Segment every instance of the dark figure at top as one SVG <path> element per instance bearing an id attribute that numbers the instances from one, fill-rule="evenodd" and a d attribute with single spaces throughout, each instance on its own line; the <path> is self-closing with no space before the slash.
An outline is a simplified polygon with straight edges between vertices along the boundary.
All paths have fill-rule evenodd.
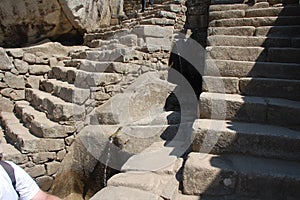
<path id="1" fill-rule="evenodd" d="M 144 12 L 146 7 L 146 0 L 141 0 L 142 6 L 142 8 L 141 12 Z M 154 0 L 149 0 L 149 4 L 152 6 L 154 4 Z"/>

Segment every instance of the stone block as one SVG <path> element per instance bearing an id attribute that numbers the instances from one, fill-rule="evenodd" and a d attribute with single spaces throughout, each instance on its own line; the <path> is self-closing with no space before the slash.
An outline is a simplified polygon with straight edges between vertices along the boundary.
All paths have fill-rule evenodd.
<path id="1" fill-rule="evenodd" d="M 107 187 L 101 190 L 93 196 L 90 200 L 112 200 L 110 199 L 119 200 L 139 200 L 143 199 L 152 200 L 164 200 L 159 195 L 153 194 L 153 193 L 140 190 L 134 188 L 122 187 L 115 187 L 109 186 L 111 187 Z"/>
<path id="2" fill-rule="evenodd" d="M 35 179 L 37 183 L 41 189 L 41 190 L 46 191 L 48 191 L 51 187 L 53 183 L 54 179 L 53 177 L 49 176 L 41 176 L 43 177 L 39 177 Z"/>
<path id="3" fill-rule="evenodd" d="M 233 120 L 237 120 L 253 122 L 265 123 L 266 121 L 267 107 L 267 103 L 264 98 L 244 96 L 233 94 L 206 93 L 202 93 L 200 96 L 200 117 L 208 119 L 218 119 L 222 120 L 226 119 Z"/>
<path id="4" fill-rule="evenodd" d="M 0 70 L 11 70 L 13 67 L 14 69 L 14 67 L 11 61 L 7 55 L 5 49 L 4 49 L 0 47 Z"/>
<path id="5" fill-rule="evenodd" d="M 35 178 L 46 174 L 46 171 L 44 165 L 36 165 L 33 167 L 29 168 L 25 168 L 25 170 L 31 177 Z"/>
<path id="6" fill-rule="evenodd" d="M 36 164 L 42 164 L 49 161 L 54 160 L 56 157 L 56 153 L 54 152 L 38 152 L 40 153 L 32 154 L 32 161 Z"/>
<path id="7" fill-rule="evenodd" d="M 262 61 L 262 62 L 267 60 L 267 53 L 264 47 L 233 47 L 215 46 L 213 47 L 206 47 L 207 57 L 208 58 L 224 60 L 229 60 L 248 61 L 254 61 L 259 62 L 257 61 Z"/>
<path id="8" fill-rule="evenodd" d="M 47 173 L 47 175 L 51 175 L 55 174 L 58 170 L 60 166 L 60 162 L 58 162 L 54 161 L 54 162 L 47 163 L 45 164 Z"/>
<path id="9" fill-rule="evenodd" d="M 203 76 L 203 84 L 202 88 L 204 92 L 219 93 L 224 93 L 235 94 L 239 93 L 239 79 L 234 77 L 222 77 L 224 78 L 217 77 Z"/>
<path id="10" fill-rule="evenodd" d="M 7 85 L 11 88 L 18 89 L 24 89 L 25 87 L 25 82 L 24 77 L 20 75 L 20 76 L 15 75 L 9 72 L 6 72 L 5 75 L 4 80 Z"/>
<path id="11" fill-rule="evenodd" d="M 32 53 L 24 53 L 23 56 L 23 60 L 29 63 L 30 64 L 35 64 L 36 62 L 36 56 Z"/>
<path id="12" fill-rule="evenodd" d="M 169 199 L 175 199 L 175 197 L 178 191 L 178 188 L 179 184 L 176 179 L 175 176 L 169 175 L 160 175 L 150 172 L 140 173 L 142 172 L 138 172 L 136 173 L 132 172 L 130 173 L 122 173 L 115 175 L 111 178 L 110 178 L 108 182 L 108 186 L 123 187 L 133 188 L 138 189 L 143 191 L 147 191 L 158 195 L 164 198 Z"/>
<path id="13" fill-rule="evenodd" d="M 231 35 L 242 36 L 240 35 L 247 36 L 253 36 L 255 32 L 255 27 L 251 26 L 246 26 L 242 27 L 209 27 L 208 30 L 208 35 Z"/>
<path id="14" fill-rule="evenodd" d="M 25 99 L 25 91 L 23 90 L 18 90 L 10 88 L 6 88 L 2 90 L 1 89 L 1 94 L 6 97 L 8 97 L 13 100 L 21 100 Z"/>
<path id="15" fill-rule="evenodd" d="M 169 37 L 173 35 L 173 28 L 171 27 L 164 27 L 152 25 L 142 25 L 137 27 L 132 30 L 132 33 L 137 35 L 140 38 L 149 37 L 162 38 Z"/>
<path id="16" fill-rule="evenodd" d="M 261 27 L 257 27 L 257 29 L 255 32 L 255 36 L 264 36 L 273 37 L 277 36 L 280 37 L 283 35 L 287 37 L 298 37 L 300 33 L 300 26 L 298 25 L 290 26 L 284 25 L 286 26 L 271 26 Z"/>
<path id="17" fill-rule="evenodd" d="M 50 66 L 46 65 L 29 65 L 29 73 L 33 75 L 43 75 L 47 73 L 51 70 Z"/>
<path id="18" fill-rule="evenodd" d="M 26 74 L 28 71 L 29 67 L 28 63 L 22 60 L 18 59 L 14 59 L 14 64 L 16 68 L 20 74 Z"/>
<path id="19" fill-rule="evenodd" d="M 0 111 L 3 112 L 12 112 L 14 108 L 14 105 L 12 101 L 6 98 L 1 95 L 0 96 Z"/>
<path id="20" fill-rule="evenodd" d="M 145 40 L 147 50 L 151 52 L 156 51 L 162 51 L 160 50 L 170 51 L 172 47 L 171 48 L 172 43 L 171 38 L 158 38 L 150 37 L 146 37 Z"/>
<path id="21" fill-rule="evenodd" d="M 12 48 L 10 49 L 6 49 L 8 55 L 12 56 L 13 58 L 22 59 L 24 53 L 23 49 L 19 48 Z"/>
<path id="22" fill-rule="evenodd" d="M 245 11 L 243 10 L 229 10 L 225 11 L 218 11 L 210 12 L 209 15 L 209 21 L 217 20 L 221 19 L 236 18 L 241 18 L 245 17 Z"/>
<path id="23" fill-rule="evenodd" d="M 133 34 L 129 34 L 124 36 L 123 36 L 119 38 L 119 42 L 124 45 L 131 47 L 137 46 L 137 35 Z"/>
<path id="24" fill-rule="evenodd" d="M 300 53 L 300 49 L 294 48 L 270 48 L 268 51 L 268 56 L 270 61 L 273 62 L 280 62 L 291 63 L 295 63 L 300 64 L 300 60 L 299 57 Z"/>

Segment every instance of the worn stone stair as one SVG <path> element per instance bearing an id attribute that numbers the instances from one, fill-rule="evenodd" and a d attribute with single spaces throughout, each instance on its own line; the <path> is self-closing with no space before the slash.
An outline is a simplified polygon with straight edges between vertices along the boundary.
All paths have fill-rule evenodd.
<path id="1" fill-rule="evenodd" d="M 298 199 L 300 195 L 298 192 L 300 176 L 298 150 L 299 152 L 299 105 L 299 48 L 298 43 L 300 19 L 299 4 L 282 6 L 272 6 L 267 2 L 262 2 L 251 5 L 236 3 L 222 4 L 217 2 L 210 6 L 210 21 L 208 31 L 208 42 L 205 74 L 203 78 L 203 92 L 200 96 L 200 117 L 193 125 L 194 140 L 192 146 L 192 151 L 187 158 L 183 172 L 183 193 L 189 195 L 197 195 L 204 199 Z"/>
<path id="2" fill-rule="evenodd" d="M 28 129 L 23 126 L 20 122 L 18 118 L 13 114 L 15 113 L 5 112 L 1 112 L 1 123 L 5 128 L 5 135 L 7 140 L 12 144 L 20 151 L 23 153 L 36 153 L 40 152 L 57 151 L 63 150 L 65 146 L 64 144 L 64 140 L 62 139 L 53 139 L 39 138 L 31 134 Z"/>

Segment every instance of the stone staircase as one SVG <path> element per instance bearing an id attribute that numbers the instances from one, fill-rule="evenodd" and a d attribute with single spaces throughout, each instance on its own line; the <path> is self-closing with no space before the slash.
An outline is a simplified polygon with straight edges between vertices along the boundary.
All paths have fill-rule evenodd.
<path id="1" fill-rule="evenodd" d="M 160 0 L 155 2 L 153 6 L 146 8 L 145 12 L 141 13 L 140 14 L 140 10 L 136 10 L 132 11 L 128 14 L 127 19 L 120 20 L 120 23 L 97 31 L 93 33 L 89 33 L 84 35 L 84 41 L 87 46 L 94 47 L 104 45 L 108 43 L 114 43 L 115 41 L 111 39 L 120 37 L 121 34 L 123 36 L 128 34 L 128 30 L 140 25 L 152 25 L 169 26 L 173 26 L 177 30 L 182 30 L 186 20 L 182 17 L 185 15 L 186 9 L 185 2 L 180 0 Z M 109 39 L 111 41 L 102 41 Z"/>
<path id="2" fill-rule="evenodd" d="M 183 193 L 190 195 L 198 195 L 205 199 L 298 199 L 300 195 L 299 144 L 300 134 L 299 130 L 300 104 L 299 94 L 300 90 L 299 32 L 300 28 L 300 4 L 288 5 L 271 5 L 267 2 L 260 2 L 251 6 L 244 4 L 215 4 L 210 6 L 210 21 L 208 31 L 208 43 L 205 74 L 203 78 L 203 92 L 200 96 L 200 118 L 193 125 L 195 137 L 192 147 L 193 152 L 189 154 L 183 170 Z"/>

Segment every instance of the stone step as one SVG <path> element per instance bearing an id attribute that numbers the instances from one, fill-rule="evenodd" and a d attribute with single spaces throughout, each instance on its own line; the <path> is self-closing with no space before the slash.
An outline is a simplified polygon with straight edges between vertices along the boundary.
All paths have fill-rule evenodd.
<path id="1" fill-rule="evenodd" d="M 77 87 L 66 82 L 64 82 L 54 79 L 46 79 L 48 80 L 44 80 L 40 83 L 40 87 L 42 90 L 52 94 L 64 100 L 64 101 L 73 103 L 81 105 L 85 103 L 90 97 L 90 89 L 77 88 Z"/>
<path id="2" fill-rule="evenodd" d="M 95 194 L 90 200 L 136 200 L 140 200 L 144 199 L 151 200 L 164 200 L 163 198 L 158 195 L 154 194 L 154 193 L 141 190 L 133 188 L 125 187 L 122 186 L 118 187 L 109 186 L 104 188 Z"/>
<path id="3" fill-rule="evenodd" d="M 269 37 L 261 36 L 263 37 L 251 36 L 238 36 L 218 35 L 213 35 L 215 36 L 210 36 L 207 38 L 208 46 L 230 46 L 251 47 L 291 47 L 292 45 L 292 38 L 286 37 Z"/>
<path id="4" fill-rule="evenodd" d="M 137 66 L 134 64 L 129 63 L 113 62 L 104 62 L 94 61 L 82 59 L 73 59 L 73 60 L 66 62 L 65 65 L 67 67 L 71 67 L 75 68 L 79 70 L 90 72 L 116 73 L 120 73 L 122 74 L 127 73 L 133 69 L 130 68 L 134 68 Z"/>
<path id="5" fill-rule="evenodd" d="M 217 35 L 224 35 L 241 36 L 252 36 L 255 34 L 256 30 L 256 28 L 253 26 L 236 26 L 234 27 L 208 27 L 208 36 Z M 261 34 L 257 36 L 266 36 L 267 34 L 267 32 L 266 31 L 264 35 L 262 30 L 261 29 Z M 277 35 L 275 36 L 282 37 L 282 35 L 281 35 Z M 262 28 L 263 27 L 259 27 L 258 29 Z"/>
<path id="6" fill-rule="evenodd" d="M 104 86 L 119 83 L 122 79 L 122 74 L 116 73 L 104 73 L 98 72 L 100 73 L 91 72 L 87 71 L 79 70 L 73 67 L 65 67 L 55 66 L 57 67 L 53 67 L 51 73 L 50 78 L 55 78 L 59 80 L 68 82 L 69 84 L 73 84 L 76 86 L 74 87 L 82 88 L 86 88 L 98 86 Z M 119 65 L 117 64 L 113 66 L 116 66 L 115 70 L 124 70 L 121 68 L 126 66 L 124 65 Z M 126 65 L 127 69 L 129 68 L 129 65 Z"/>
<path id="7" fill-rule="evenodd" d="M 232 10 L 216 11 L 210 11 L 209 15 L 209 19 L 210 21 L 222 19 L 242 18 L 261 17 L 267 17 L 288 16 L 300 16 L 299 12 L 300 6 L 295 6 L 277 7 L 257 8 L 251 8 L 246 5 L 244 6 L 238 6 L 241 8 L 232 8 Z"/>
<path id="8" fill-rule="evenodd" d="M 296 26 L 286 26 L 282 25 L 284 26 L 271 26 L 257 27 L 255 32 L 255 36 L 260 36 L 277 37 L 283 37 L 281 36 L 289 37 L 298 37 L 300 34 L 300 26 L 294 25 Z"/>
<path id="9" fill-rule="evenodd" d="M 273 124 L 280 125 L 292 128 L 296 128 L 299 126 L 300 110 L 300 102 L 283 99 L 269 98 L 264 97 L 244 96 L 237 94 L 231 94 L 209 93 L 204 92 L 200 96 L 200 119 L 213 119 L 241 121 L 260 123 Z"/>
<path id="10" fill-rule="evenodd" d="M 67 66 L 66 67 L 62 66 L 53 66 L 49 74 L 49 78 L 53 78 L 58 80 L 65 81 L 71 84 L 74 83 L 76 77 L 76 73 L 77 69 L 73 67 Z"/>
<path id="11" fill-rule="evenodd" d="M 211 21 L 209 24 L 210 27 L 226 27 L 245 26 L 252 26 L 256 27 L 269 26 L 289 26 L 300 25 L 300 16 L 279 16 L 277 17 L 259 17 L 239 18 L 223 19 Z"/>
<path id="12" fill-rule="evenodd" d="M 27 88 L 25 91 L 26 100 L 36 109 L 47 113 L 47 117 L 52 120 L 56 122 L 65 121 L 80 120 L 84 118 L 85 114 L 85 110 L 84 106 L 81 106 L 67 102 L 63 101 L 63 100 L 48 93 L 39 90 Z"/>
<path id="13" fill-rule="evenodd" d="M 105 45 L 116 44 L 120 42 L 116 39 L 107 40 L 97 39 L 93 39 L 95 40 L 90 40 L 92 41 L 87 42 L 87 46 L 92 47 L 90 48 L 95 48 L 100 47 Z"/>
<path id="14" fill-rule="evenodd" d="M 300 171 L 300 164 L 299 162 L 260 158 L 255 157 L 229 154 L 221 155 L 216 155 L 196 153 L 190 153 L 187 159 L 183 173 L 183 190 L 185 194 L 197 195 L 202 194 L 203 196 L 210 195 L 216 196 L 237 195 L 261 199 L 297 199 L 300 195 L 299 189 Z"/>
<path id="15" fill-rule="evenodd" d="M 244 47 L 224 46 L 208 46 L 210 47 L 206 47 L 207 59 L 231 60 L 244 61 L 248 61 L 263 62 L 267 61 L 267 51 L 265 48 L 261 47 Z"/>
<path id="16" fill-rule="evenodd" d="M 249 78 L 251 77 L 246 78 L 228 77 L 220 77 L 204 76 L 203 79 L 203 88 L 202 86 L 204 92 L 220 93 L 237 94 L 242 94 L 246 96 L 272 97 L 275 98 L 282 98 L 299 101 L 300 99 L 300 95 L 299 91 L 300 85 L 300 80 L 289 80 L 269 78 Z"/>
<path id="17" fill-rule="evenodd" d="M 300 64 L 300 60 L 299 58 L 300 52 L 300 48 L 270 48 L 268 51 L 268 53 L 269 61 L 274 62 L 280 62 L 291 63 L 295 63 Z"/>
<path id="18" fill-rule="evenodd" d="M 276 126 L 253 123 L 234 122 L 222 120 L 199 119 L 194 122 L 193 129 L 194 141 L 193 139 L 192 147 L 193 151 L 197 152 L 217 154 L 228 153 L 237 153 L 247 155 L 260 156 L 265 157 L 300 161 L 300 132 L 292 130 L 287 128 Z"/>
<path id="19" fill-rule="evenodd" d="M 141 60 L 144 58 L 143 57 L 142 53 L 131 48 L 123 48 L 119 49 L 109 50 L 99 51 L 90 49 L 83 52 L 80 52 L 76 54 L 75 53 L 71 54 L 71 58 L 74 59 L 84 59 L 96 61 L 105 61 L 124 62 L 128 62 L 131 60 Z"/>
<path id="20" fill-rule="evenodd" d="M 262 8 L 250 9 L 246 10 L 245 15 L 245 17 L 257 17 L 276 16 L 300 16 L 300 11 L 299 13 L 300 6 L 298 5 L 288 5 L 290 6 L 280 7 L 276 7 Z"/>
<path id="21" fill-rule="evenodd" d="M 29 102 L 25 101 L 19 101 L 15 103 L 15 111 L 16 113 L 19 117 L 24 125 L 29 129 L 31 133 L 38 137 L 43 138 L 63 138 L 75 132 L 76 128 L 73 126 L 62 125 L 49 120 L 46 115 L 45 113 L 36 110 L 30 106 Z"/>
<path id="22" fill-rule="evenodd" d="M 26 128 L 20 123 L 18 118 L 12 113 L 6 112 L 1 112 L 0 115 L 1 122 L 3 127 L 5 127 L 5 133 L 7 140 L 23 153 L 35 153 L 42 152 L 55 151 L 59 151 L 64 149 L 64 140 L 62 139 L 49 139 L 39 138 L 32 135 L 27 128 Z"/>
<path id="23" fill-rule="evenodd" d="M 206 60 L 206 65 L 204 74 L 207 76 L 238 77 L 257 77 L 268 78 L 289 79 L 300 80 L 300 65 L 298 64 L 285 63 L 265 62 L 254 62 L 244 61 L 222 60 L 210 60 Z"/>
<path id="24" fill-rule="evenodd" d="M 175 175 L 163 175 L 152 172 L 143 172 L 145 173 L 137 172 L 132 172 L 128 173 L 120 173 L 116 175 L 109 179 L 107 183 L 108 187 L 125 187 L 137 189 L 155 194 L 165 199 L 175 200 L 176 198 L 177 192 L 178 194 L 179 183 L 176 179 Z"/>
<path id="25" fill-rule="evenodd" d="M 3 150 L 3 160 L 11 161 L 19 165 L 21 165 L 27 163 L 29 160 L 28 156 L 25 154 L 23 154 L 17 149 L 12 145 L 7 143 L 1 143 L 1 146 Z"/>
<path id="26" fill-rule="evenodd" d="M 209 10 L 210 12 L 219 11 L 237 10 L 243 10 L 259 8 L 267 8 L 269 7 L 269 3 L 267 2 L 259 2 L 250 7 L 248 4 L 241 3 L 243 4 L 231 4 L 233 3 L 227 4 L 222 4 L 210 5 Z"/>

